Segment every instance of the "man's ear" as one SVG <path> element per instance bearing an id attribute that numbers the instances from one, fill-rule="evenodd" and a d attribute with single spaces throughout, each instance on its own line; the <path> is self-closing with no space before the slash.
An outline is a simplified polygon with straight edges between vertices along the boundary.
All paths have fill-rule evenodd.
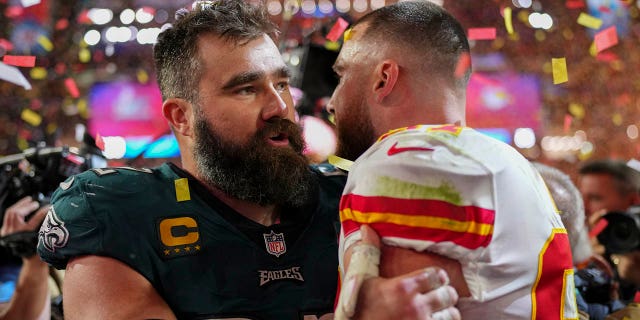
<path id="1" fill-rule="evenodd" d="M 378 64 L 375 70 L 375 74 L 374 75 L 375 79 L 373 91 L 376 102 L 380 103 L 388 96 L 391 94 L 398 80 L 399 72 L 399 67 L 396 61 L 388 59 Z"/>
<path id="2" fill-rule="evenodd" d="M 192 136 L 192 104 L 185 100 L 178 98 L 169 98 L 162 104 L 162 113 L 165 118 L 173 128 L 175 133 L 185 136 Z"/>

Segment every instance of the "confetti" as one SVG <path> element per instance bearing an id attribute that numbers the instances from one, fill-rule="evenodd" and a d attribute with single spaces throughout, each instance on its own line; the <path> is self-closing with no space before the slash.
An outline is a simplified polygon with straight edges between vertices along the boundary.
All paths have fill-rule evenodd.
<path id="1" fill-rule="evenodd" d="M 105 144 L 104 140 L 100 134 L 98 133 L 97 132 L 95 142 L 96 140 L 96 146 L 102 151 L 106 150 L 105 149 Z"/>
<path id="2" fill-rule="evenodd" d="M 29 90 L 32 88 L 30 84 L 27 80 L 17 68 L 12 66 L 7 65 L 3 63 L 0 63 L 0 79 L 19 85 L 23 87 L 27 90 Z"/>
<path id="3" fill-rule="evenodd" d="M 616 45 L 618 42 L 618 38 L 617 33 L 616 26 L 612 26 L 608 28 L 601 31 L 596 34 L 594 38 L 594 42 L 596 47 L 596 52 L 598 53 L 611 47 Z"/>
<path id="4" fill-rule="evenodd" d="M 182 178 L 174 180 L 176 195 L 176 200 L 179 202 L 186 201 L 190 200 L 190 192 L 187 178 Z"/>
<path id="5" fill-rule="evenodd" d="M 352 35 L 352 29 L 351 28 L 347 29 L 344 33 L 344 37 L 343 37 L 345 42 L 351 39 Z"/>
<path id="6" fill-rule="evenodd" d="M 5 55 L 3 58 L 3 62 L 6 64 L 21 67 L 34 67 L 35 65 L 35 61 L 36 57 L 34 56 L 21 56 Z"/>
<path id="7" fill-rule="evenodd" d="M 570 103 L 569 108 L 568 108 L 571 115 L 578 119 L 583 119 L 585 115 L 585 110 L 583 106 L 581 104 L 577 103 Z"/>
<path id="8" fill-rule="evenodd" d="M 53 50 L 53 45 L 51 41 L 46 37 L 42 35 L 38 37 L 37 41 L 45 50 L 49 52 Z"/>
<path id="9" fill-rule="evenodd" d="M 598 9 L 600 12 L 607 13 L 611 13 L 611 9 L 608 7 L 603 5 L 598 8 Z"/>
<path id="10" fill-rule="evenodd" d="M 341 17 L 340 16 L 329 32 L 326 37 L 329 41 L 333 41 L 334 42 L 338 41 L 339 38 L 347 28 L 349 24 L 348 22 Z"/>
<path id="11" fill-rule="evenodd" d="M 470 67 L 471 65 L 471 59 L 469 54 L 465 52 L 460 55 L 460 56 L 458 60 L 454 75 L 456 78 L 460 78 L 465 75 L 465 74 Z"/>
<path id="12" fill-rule="evenodd" d="M 79 91 L 77 86 L 76 83 L 73 78 L 66 78 L 64 82 L 68 92 L 69 92 L 71 96 L 75 98 L 79 97 Z"/>
<path id="13" fill-rule="evenodd" d="M 41 80 L 46 78 L 47 76 L 47 71 L 45 68 L 41 67 L 35 67 L 30 70 L 30 77 L 35 80 Z"/>
<path id="14" fill-rule="evenodd" d="M 567 0 L 567 2 L 565 4 L 568 9 L 575 9 L 584 8 L 585 6 L 585 4 L 583 0 Z"/>
<path id="15" fill-rule="evenodd" d="M 333 155 L 329 155 L 327 161 L 334 166 L 345 171 L 349 171 L 353 163 L 352 161 Z"/>
<path id="16" fill-rule="evenodd" d="M 496 38 L 496 28 L 469 28 L 468 31 L 468 39 L 471 40 L 492 40 Z"/>
<path id="17" fill-rule="evenodd" d="M 24 109 L 21 113 L 21 119 L 23 120 L 32 126 L 36 127 L 37 126 L 42 122 L 42 117 L 37 113 L 29 109 Z"/>
<path id="18" fill-rule="evenodd" d="M 85 63 L 89 62 L 91 59 L 91 54 L 89 50 L 85 48 L 83 48 L 78 51 L 78 57 L 80 61 L 80 62 Z"/>
<path id="19" fill-rule="evenodd" d="M 574 118 L 570 115 L 565 115 L 564 120 L 564 125 L 563 127 L 565 135 L 567 133 L 568 133 L 572 123 L 573 119 Z"/>
<path id="20" fill-rule="evenodd" d="M 13 44 L 9 41 L 3 38 L 0 38 L 0 47 L 2 47 L 6 50 L 4 51 L 12 51 L 13 49 Z"/>
<path id="21" fill-rule="evenodd" d="M 600 219 L 592 229 L 590 230 L 589 235 L 590 238 L 595 238 L 599 234 L 607 227 L 608 223 L 609 222 L 605 219 Z"/>
<path id="22" fill-rule="evenodd" d="M 504 14 L 505 27 L 508 33 L 509 34 L 513 34 L 514 32 L 512 21 L 512 8 L 508 7 L 506 7 L 503 12 Z"/>
<path id="23" fill-rule="evenodd" d="M 566 58 L 552 58 L 552 64 L 553 82 L 554 84 L 558 84 L 563 83 L 568 81 L 568 76 L 566 64 Z"/>
<path id="24" fill-rule="evenodd" d="M 602 26 L 603 21 L 600 19 L 590 15 L 583 12 L 579 15 L 577 22 L 579 24 L 586 27 L 597 30 L 598 29 Z"/>

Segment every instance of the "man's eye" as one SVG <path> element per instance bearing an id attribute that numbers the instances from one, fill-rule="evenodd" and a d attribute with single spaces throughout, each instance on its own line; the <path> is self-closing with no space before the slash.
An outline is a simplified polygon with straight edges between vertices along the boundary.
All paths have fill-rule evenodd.
<path id="1" fill-rule="evenodd" d="M 240 88 L 237 90 L 236 91 L 237 94 L 244 95 L 254 94 L 256 92 L 255 88 L 250 86 L 251 87 L 244 87 Z"/>
<path id="2" fill-rule="evenodd" d="M 276 85 L 276 90 L 280 92 L 282 92 L 286 91 L 289 87 L 289 83 L 287 82 L 281 82 Z"/>

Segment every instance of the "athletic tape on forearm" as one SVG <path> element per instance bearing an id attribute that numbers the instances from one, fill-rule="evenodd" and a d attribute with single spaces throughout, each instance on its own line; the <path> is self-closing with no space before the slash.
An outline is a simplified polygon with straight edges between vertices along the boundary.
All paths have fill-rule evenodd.
<path id="1" fill-rule="evenodd" d="M 359 290 L 365 280 L 379 275 L 380 250 L 374 246 L 366 244 L 358 244 L 353 247 L 350 262 L 348 266 L 347 272 L 342 283 L 341 290 L 334 318 L 334 320 L 346 320 L 351 318 L 355 313 Z"/>

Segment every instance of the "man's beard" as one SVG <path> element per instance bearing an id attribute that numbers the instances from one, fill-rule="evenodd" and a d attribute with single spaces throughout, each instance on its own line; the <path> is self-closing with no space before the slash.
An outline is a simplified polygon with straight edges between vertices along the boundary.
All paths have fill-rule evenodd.
<path id="1" fill-rule="evenodd" d="M 354 161 L 359 157 L 374 144 L 377 138 L 371 120 L 368 107 L 360 102 L 358 107 L 349 109 L 350 111 L 342 116 L 343 120 L 337 119 L 337 130 L 338 142 L 336 155 L 349 160 Z"/>
<path id="2" fill-rule="evenodd" d="M 305 146 L 300 127 L 287 119 L 277 119 L 267 122 L 263 128 L 257 131 L 248 143 L 241 145 L 224 138 L 217 132 L 200 116 L 196 116 L 195 127 L 195 141 L 194 156 L 199 172 L 199 176 L 208 185 L 219 189 L 228 195 L 237 199 L 255 203 L 262 206 L 274 204 L 295 207 L 299 207 L 303 205 L 309 200 L 313 178 L 312 174 L 308 167 L 308 160 L 301 154 Z M 271 146 L 268 142 L 269 137 L 283 132 L 287 135 L 292 148 Z"/>

